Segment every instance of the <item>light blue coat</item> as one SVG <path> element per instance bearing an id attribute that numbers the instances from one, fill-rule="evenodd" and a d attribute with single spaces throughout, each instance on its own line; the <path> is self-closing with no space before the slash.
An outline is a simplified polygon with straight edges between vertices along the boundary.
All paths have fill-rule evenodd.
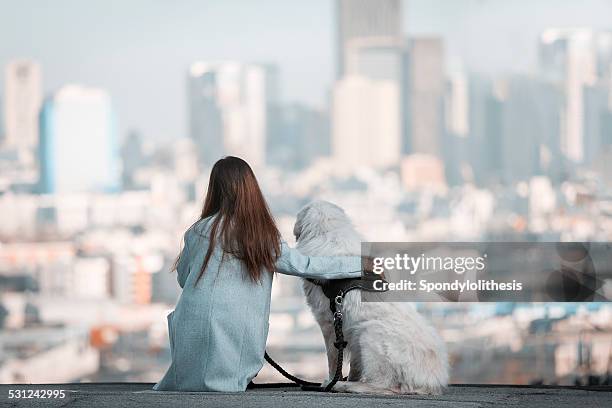
<path id="1" fill-rule="evenodd" d="M 183 290 L 175 309 L 168 317 L 168 324 L 172 362 L 163 379 L 154 386 L 154 390 L 207 391 L 245 391 L 247 386 L 263 366 L 266 341 L 268 332 L 272 281 L 272 273 L 263 273 L 261 282 L 255 284 L 248 276 L 241 261 L 227 257 L 221 262 L 222 252 L 218 245 L 214 250 L 206 270 L 198 283 L 194 286 L 209 245 L 209 228 L 211 217 L 198 222 L 185 233 L 184 244 L 177 269 L 179 284 Z M 277 272 L 300 277 L 326 279 L 359 277 L 361 273 L 361 261 L 359 257 L 307 257 L 283 243 L 280 257 L 276 264 Z"/>

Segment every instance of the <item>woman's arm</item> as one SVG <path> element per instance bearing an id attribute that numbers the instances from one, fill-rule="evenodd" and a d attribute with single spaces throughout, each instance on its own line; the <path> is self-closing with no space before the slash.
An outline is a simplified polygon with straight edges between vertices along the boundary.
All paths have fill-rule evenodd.
<path id="1" fill-rule="evenodd" d="M 357 256 L 344 256 L 314 257 L 302 255 L 298 250 L 291 248 L 283 241 L 281 251 L 281 255 L 276 263 L 277 272 L 284 274 L 306 278 L 321 279 L 332 279 L 355 278 L 360 277 L 362 272 L 361 257 Z"/>
<path id="2" fill-rule="evenodd" d="M 179 256 L 179 259 L 177 267 L 177 280 L 181 288 L 183 288 L 185 284 L 189 274 L 189 266 L 190 262 L 189 257 L 187 234 L 185 234 L 184 239 L 184 245 L 182 250 Z"/>

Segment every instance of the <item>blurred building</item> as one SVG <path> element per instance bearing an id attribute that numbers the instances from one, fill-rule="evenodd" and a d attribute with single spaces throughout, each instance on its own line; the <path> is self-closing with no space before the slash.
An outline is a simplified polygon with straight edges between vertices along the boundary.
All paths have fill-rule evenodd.
<path id="1" fill-rule="evenodd" d="M 210 166 L 223 155 L 234 155 L 244 158 L 253 166 L 263 166 L 266 162 L 266 139 L 268 124 L 267 114 L 269 101 L 273 100 L 275 87 L 273 83 L 276 77 L 274 69 L 269 66 L 231 62 L 210 63 L 206 62 L 197 62 L 191 65 L 188 76 L 189 114 L 190 134 L 198 149 L 201 165 Z"/>
<path id="2" fill-rule="evenodd" d="M 189 126 L 190 136 L 197 145 L 200 160 L 203 164 L 211 166 L 220 157 L 224 154 L 223 141 L 223 129 L 221 109 L 217 102 L 217 74 L 209 67 L 203 63 L 196 63 L 190 68 L 187 85 L 189 101 Z"/>
<path id="3" fill-rule="evenodd" d="M 612 82 L 612 31 L 606 31 L 604 32 L 598 32 L 596 39 L 597 67 L 597 75 L 600 80 L 609 84 Z"/>
<path id="4" fill-rule="evenodd" d="M 406 107 L 407 123 L 407 151 L 413 153 L 422 153 L 442 157 L 442 137 L 444 130 L 444 123 L 443 114 L 445 83 L 444 50 L 442 39 L 435 37 L 411 38 L 408 54 L 408 94 Z"/>
<path id="5" fill-rule="evenodd" d="M 562 164 L 558 139 L 560 131 L 560 115 L 562 108 L 562 95 L 557 88 L 550 84 L 530 77 L 517 76 L 510 78 L 501 85 L 504 89 L 499 95 L 502 101 L 500 131 L 501 141 L 500 145 L 502 154 L 498 157 L 502 180 L 508 183 L 519 181 L 525 181 L 535 175 L 545 174 L 556 178 L 561 171 Z"/>
<path id="6" fill-rule="evenodd" d="M 275 107 L 275 117 L 268 134 L 268 150 L 266 155 L 268 164 L 279 168 L 296 170 L 306 168 L 318 158 L 324 156 L 329 156 L 331 151 L 330 140 L 330 127 L 328 112 L 295 103 Z"/>
<path id="7" fill-rule="evenodd" d="M 469 113 L 470 108 L 469 91 L 469 83 L 466 73 L 460 70 L 457 70 L 450 75 L 447 87 L 447 92 L 445 104 L 446 127 L 448 131 L 457 137 L 466 138 L 470 132 Z"/>
<path id="8" fill-rule="evenodd" d="M 90 345 L 88 332 L 81 328 L 49 327 L 36 327 L 34 328 L 0 333 L 0 382 L 5 383 L 60 383 L 75 382 L 96 372 L 100 365 L 100 353 Z"/>
<path id="9" fill-rule="evenodd" d="M 394 53 L 388 54 L 384 52 L 384 48 L 395 45 L 402 40 L 402 23 L 401 0 L 336 0 L 338 46 L 337 44 L 337 64 L 338 80 L 348 73 L 354 73 L 355 68 L 359 67 L 369 69 L 368 63 L 379 57 L 383 59 L 390 57 Z M 364 48 L 366 60 L 360 60 L 359 49 Z M 378 52 L 374 47 L 376 44 L 381 47 Z"/>
<path id="10" fill-rule="evenodd" d="M 67 289 L 70 294 L 77 298 L 92 299 L 104 299 L 110 297 L 110 283 L 111 279 L 110 272 L 110 264 L 108 258 L 97 256 L 99 257 L 80 257 L 75 260 L 73 268 L 73 278 L 70 285 L 67 285 Z"/>
<path id="11" fill-rule="evenodd" d="M 65 296 L 71 291 L 76 291 L 87 288 L 78 288 L 72 285 L 73 279 L 72 266 L 75 260 L 76 252 L 74 244 L 70 242 L 55 242 L 29 243 L 15 243 L 3 245 L 0 249 L 0 271 L 7 276 L 26 276 L 31 278 L 33 283 L 23 284 L 23 291 L 30 290 L 35 290 L 46 295 Z"/>
<path id="12" fill-rule="evenodd" d="M 540 63 L 542 71 L 546 78 L 561 84 L 565 94 L 561 133 L 561 148 L 566 157 L 578 164 L 590 158 L 585 146 L 585 139 L 588 126 L 585 122 L 588 111 L 585 98 L 593 98 L 592 94 L 588 95 L 586 88 L 594 86 L 599 82 L 609 83 L 612 76 L 612 34 L 607 32 L 599 33 L 587 28 L 577 29 L 550 29 L 542 33 L 540 41 Z"/>
<path id="13" fill-rule="evenodd" d="M 492 131 L 491 121 L 494 117 L 491 102 L 493 98 L 493 86 L 492 82 L 489 78 L 475 74 L 468 74 L 467 77 L 468 84 L 467 89 L 469 104 L 468 112 L 469 122 L 469 130 L 467 144 L 467 154 L 475 182 L 482 184 L 491 179 L 488 170 L 492 167 L 501 153 L 494 150 L 495 142 L 492 138 L 496 135 Z"/>
<path id="14" fill-rule="evenodd" d="M 5 138 L 3 143 L 5 148 L 18 151 L 20 157 L 26 164 L 31 166 L 35 164 L 35 150 L 38 145 L 39 136 L 38 125 L 38 117 L 42 96 L 42 76 L 40 66 L 35 61 L 17 60 L 7 64 L 5 71 L 5 89 L 4 108 Z"/>
<path id="15" fill-rule="evenodd" d="M 401 153 L 401 118 L 403 71 L 403 41 L 401 18 L 401 2 L 397 0 L 374 1 L 370 0 L 359 0 L 355 1 L 337 1 L 338 45 L 338 78 L 333 90 L 332 125 L 332 153 L 335 159 L 345 167 L 365 166 L 380 167 L 398 166 Z"/>
<path id="16" fill-rule="evenodd" d="M 40 147 L 41 174 L 40 185 L 40 193 L 107 192 L 119 191 L 120 186 L 120 162 L 117 141 L 117 130 L 116 119 L 109 94 L 105 90 L 75 85 L 63 87 L 45 101 L 40 117 L 41 140 Z"/>
<path id="17" fill-rule="evenodd" d="M 466 181 L 473 181 L 474 177 L 469 148 L 470 124 L 470 98 L 469 79 L 466 73 L 461 69 L 455 69 L 447 80 L 444 98 L 444 114 L 445 124 L 442 141 L 442 156 L 444 160 L 447 179 L 451 185 L 459 185 Z"/>
<path id="18" fill-rule="evenodd" d="M 143 149 L 143 142 L 141 134 L 136 131 L 132 131 L 127 136 L 121 148 L 122 168 L 122 182 L 124 189 L 134 189 L 138 187 L 135 178 L 137 171 L 146 163 L 146 158 Z"/>
<path id="19" fill-rule="evenodd" d="M 1 146 L 4 142 L 5 137 L 5 123 L 4 113 L 0 113 L 0 144 Z M 0 112 L 4 112 L 3 97 L 4 96 L 0 96 Z"/>
<path id="20" fill-rule="evenodd" d="M 388 81 L 377 81 L 359 76 L 348 76 L 336 82 L 334 87 L 332 135 L 332 150 L 334 158 L 338 164 L 346 168 L 368 166 L 381 168 L 399 165 L 401 150 L 401 115 L 399 101 L 399 90 L 396 83 Z"/>
<path id="21" fill-rule="evenodd" d="M 120 302 L 132 304 L 146 304 L 150 303 L 152 295 L 152 273 L 156 272 L 149 269 L 145 263 L 145 259 L 141 256 L 131 256 L 121 255 L 116 257 L 112 266 L 113 272 L 111 282 L 111 286 L 113 297 Z"/>
<path id="22" fill-rule="evenodd" d="M 403 157 L 401 168 L 401 177 L 404 188 L 408 191 L 417 191 L 426 190 L 438 192 L 445 192 L 446 186 L 444 163 L 438 157 L 422 154 L 414 154 Z"/>
<path id="23" fill-rule="evenodd" d="M 195 180 L 199 176 L 198 167 L 198 159 L 195 145 L 192 139 L 186 138 L 181 138 L 172 143 L 172 148 L 171 148 L 173 156 L 172 159 L 173 171 L 179 181 L 184 182 L 190 182 Z"/>
<path id="24" fill-rule="evenodd" d="M 483 144 L 479 145 L 483 152 L 481 159 L 481 170 L 479 179 L 486 184 L 493 183 L 501 181 L 502 173 L 501 159 L 504 153 L 502 144 L 503 136 L 502 128 L 503 118 L 503 101 L 506 97 L 507 89 L 503 81 L 492 81 L 490 85 L 490 95 L 486 96 L 484 103 L 484 110 L 486 117 L 483 124 L 484 130 Z M 475 134 L 472 145 L 478 144 L 478 135 Z M 480 162 L 477 158 L 474 162 Z"/>
<path id="25" fill-rule="evenodd" d="M 609 84 L 598 83 L 592 86 L 586 86 L 583 91 L 584 95 L 584 163 L 589 166 L 598 156 L 603 149 L 610 145 L 609 141 L 611 129 L 607 129 L 609 119 L 612 114 L 612 109 L 611 90 Z"/>

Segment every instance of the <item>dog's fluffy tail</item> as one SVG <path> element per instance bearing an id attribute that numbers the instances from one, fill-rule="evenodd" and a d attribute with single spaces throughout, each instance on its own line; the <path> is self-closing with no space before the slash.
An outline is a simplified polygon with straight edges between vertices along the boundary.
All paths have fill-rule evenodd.
<path id="1" fill-rule="evenodd" d="M 338 392 L 355 393 L 362 393 L 384 395 L 395 395 L 397 392 L 388 388 L 381 387 L 374 385 L 362 382 L 356 381 L 340 381 L 334 386 L 333 390 Z"/>

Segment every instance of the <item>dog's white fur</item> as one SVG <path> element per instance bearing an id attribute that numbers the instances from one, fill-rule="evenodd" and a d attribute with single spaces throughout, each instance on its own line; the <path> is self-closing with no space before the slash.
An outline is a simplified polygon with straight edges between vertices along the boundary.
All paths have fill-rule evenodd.
<path id="1" fill-rule="evenodd" d="M 379 302 L 361 302 L 361 294 L 357 289 L 346 294 L 343 306 L 345 338 L 348 344 L 344 361 L 350 361 L 349 381 L 339 381 L 333 390 L 347 392 L 389 394 L 439 394 L 447 384 L 448 378 L 447 354 L 444 342 L 430 325 L 410 304 Z M 306 205 L 298 214 L 294 229 L 298 248 L 303 254 L 314 256 L 360 255 L 361 238 L 344 211 L 333 203 L 317 201 Z M 307 301 L 322 331 L 327 351 L 329 377 L 325 384 L 333 378 L 336 369 L 337 351 L 334 345 L 335 337 L 329 303 L 319 286 L 304 280 L 303 286 Z"/>

